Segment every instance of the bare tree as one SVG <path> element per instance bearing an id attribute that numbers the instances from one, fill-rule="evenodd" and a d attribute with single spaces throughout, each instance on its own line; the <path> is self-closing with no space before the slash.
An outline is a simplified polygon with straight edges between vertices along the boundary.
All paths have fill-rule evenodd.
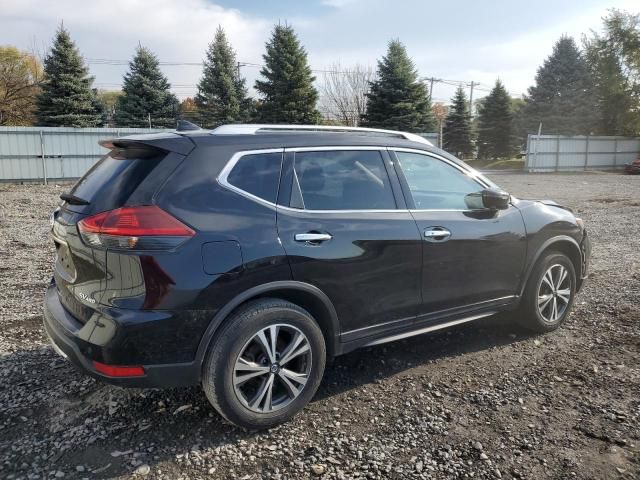
<path id="1" fill-rule="evenodd" d="M 369 66 L 356 65 L 352 67 L 343 68 L 338 61 L 329 68 L 324 74 L 324 81 L 320 88 L 321 94 L 321 110 L 324 116 L 329 120 L 335 121 L 348 126 L 358 126 L 360 120 L 366 109 L 366 94 L 369 89 L 369 84 L 374 78 L 374 69 Z"/>

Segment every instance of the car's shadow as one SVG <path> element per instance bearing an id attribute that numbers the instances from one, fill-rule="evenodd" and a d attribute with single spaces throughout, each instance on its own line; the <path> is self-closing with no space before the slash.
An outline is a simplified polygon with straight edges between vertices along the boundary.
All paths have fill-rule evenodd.
<path id="1" fill-rule="evenodd" d="M 130 474 L 142 463 L 151 466 L 162 463 L 163 472 L 172 473 L 166 470 L 198 450 L 227 446 L 253 439 L 258 433 L 244 431 L 225 422 L 212 408 L 199 387 L 168 390 L 148 390 L 124 389 L 102 384 L 82 374 L 54 354 L 48 346 L 38 349 L 10 354 L 0 359 L 0 368 L 10 372 L 0 386 L 0 397 L 9 403 L 0 410 L 0 417 L 5 416 L 5 429 L 0 444 L 0 457 L 9 454 L 16 473 L 26 474 L 38 470 L 31 465 L 33 459 L 28 456 L 29 438 L 45 439 L 45 448 L 51 449 L 42 463 L 39 474 L 58 469 L 71 476 L 99 478 Z M 327 366 L 324 379 L 312 403 L 312 408 L 320 402 L 345 392 L 430 363 L 435 367 L 448 357 L 462 355 L 524 340 L 530 335 L 515 327 L 512 316 L 503 315 L 400 341 L 359 350 L 337 358 Z M 25 364 L 40 371 L 36 381 L 25 380 L 19 367 Z M 297 429 L 307 420 L 303 411 L 293 422 L 277 427 L 273 430 Z M 75 471 L 76 465 L 84 465 L 85 472 Z M 23 470 L 19 465 L 30 465 Z"/>
<path id="2" fill-rule="evenodd" d="M 353 389 L 364 384 L 369 384 L 402 372 L 444 359 L 522 341 L 532 336 L 531 332 L 521 329 L 514 321 L 513 314 L 501 314 L 463 325 L 426 334 L 414 336 L 407 339 L 358 350 L 346 355 L 338 357 L 327 367 L 324 379 L 314 399 L 316 401 Z"/>

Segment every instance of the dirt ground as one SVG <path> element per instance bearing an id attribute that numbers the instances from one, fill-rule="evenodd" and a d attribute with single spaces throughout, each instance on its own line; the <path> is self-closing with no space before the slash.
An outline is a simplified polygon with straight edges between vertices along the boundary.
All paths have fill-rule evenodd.
<path id="1" fill-rule="evenodd" d="M 552 199 L 570 206 L 584 219 L 594 243 L 591 272 L 568 323 L 556 333 L 534 337 L 514 327 L 512 318 L 495 318 L 360 351 L 338 358 L 328 369 L 316 399 L 290 423 L 260 434 L 245 432 L 223 422 L 207 402 L 200 388 L 176 390 L 127 390 L 104 385 L 81 374 L 54 353 L 43 335 L 41 310 L 44 291 L 51 275 L 54 251 L 48 232 L 48 215 L 67 186 L 0 185 L 0 478 L 135 478 L 198 479 L 202 478 L 279 479 L 316 478 L 582 478 L 640 478 L 640 176 L 585 174 L 496 175 L 492 179 L 518 197 Z"/>

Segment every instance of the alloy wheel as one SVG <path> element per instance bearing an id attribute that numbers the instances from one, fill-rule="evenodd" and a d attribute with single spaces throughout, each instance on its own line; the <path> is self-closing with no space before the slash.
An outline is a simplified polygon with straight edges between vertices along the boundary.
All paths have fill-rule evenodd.
<path id="1" fill-rule="evenodd" d="M 233 386 L 237 397 L 246 408 L 258 413 L 268 413 L 286 407 L 298 397 L 303 390 L 310 375 L 312 362 L 312 353 L 309 341 L 303 332 L 296 327 L 286 324 L 275 324 L 262 329 L 246 342 L 235 360 L 233 375 Z"/>
<path id="2" fill-rule="evenodd" d="M 546 323 L 556 323 L 562 316 L 568 307 L 571 297 L 571 282 L 567 268 L 560 264 L 554 264 L 548 268 L 543 276 L 538 289 L 537 301 L 539 314 Z"/>

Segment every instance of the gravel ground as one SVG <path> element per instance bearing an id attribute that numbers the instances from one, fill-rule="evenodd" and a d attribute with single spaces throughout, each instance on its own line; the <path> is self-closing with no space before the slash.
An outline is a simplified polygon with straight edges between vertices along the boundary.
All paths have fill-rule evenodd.
<path id="1" fill-rule="evenodd" d="M 614 174 L 532 175 L 495 175 L 494 180 L 521 198 L 552 198 L 575 209 L 584 218 L 594 243 L 591 274 L 565 327 L 545 336 L 531 336 L 513 327 L 512 318 L 492 319 L 361 351 L 338 358 L 329 368 L 315 400 L 290 423 L 263 433 L 248 433 L 228 425 L 212 410 L 199 388 L 176 390 L 126 390 L 101 384 L 79 373 L 54 353 L 42 333 L 42 298 L 51 273 L 54 250 L 48 234 L 48 214 L 66 187 L 1 184 L 0 192 L 0 478 L 139 478 L 193 479 L 202 478 L 280 479 L 315 478 L 640 478 L 640 232 L 640 178 Z"/>

